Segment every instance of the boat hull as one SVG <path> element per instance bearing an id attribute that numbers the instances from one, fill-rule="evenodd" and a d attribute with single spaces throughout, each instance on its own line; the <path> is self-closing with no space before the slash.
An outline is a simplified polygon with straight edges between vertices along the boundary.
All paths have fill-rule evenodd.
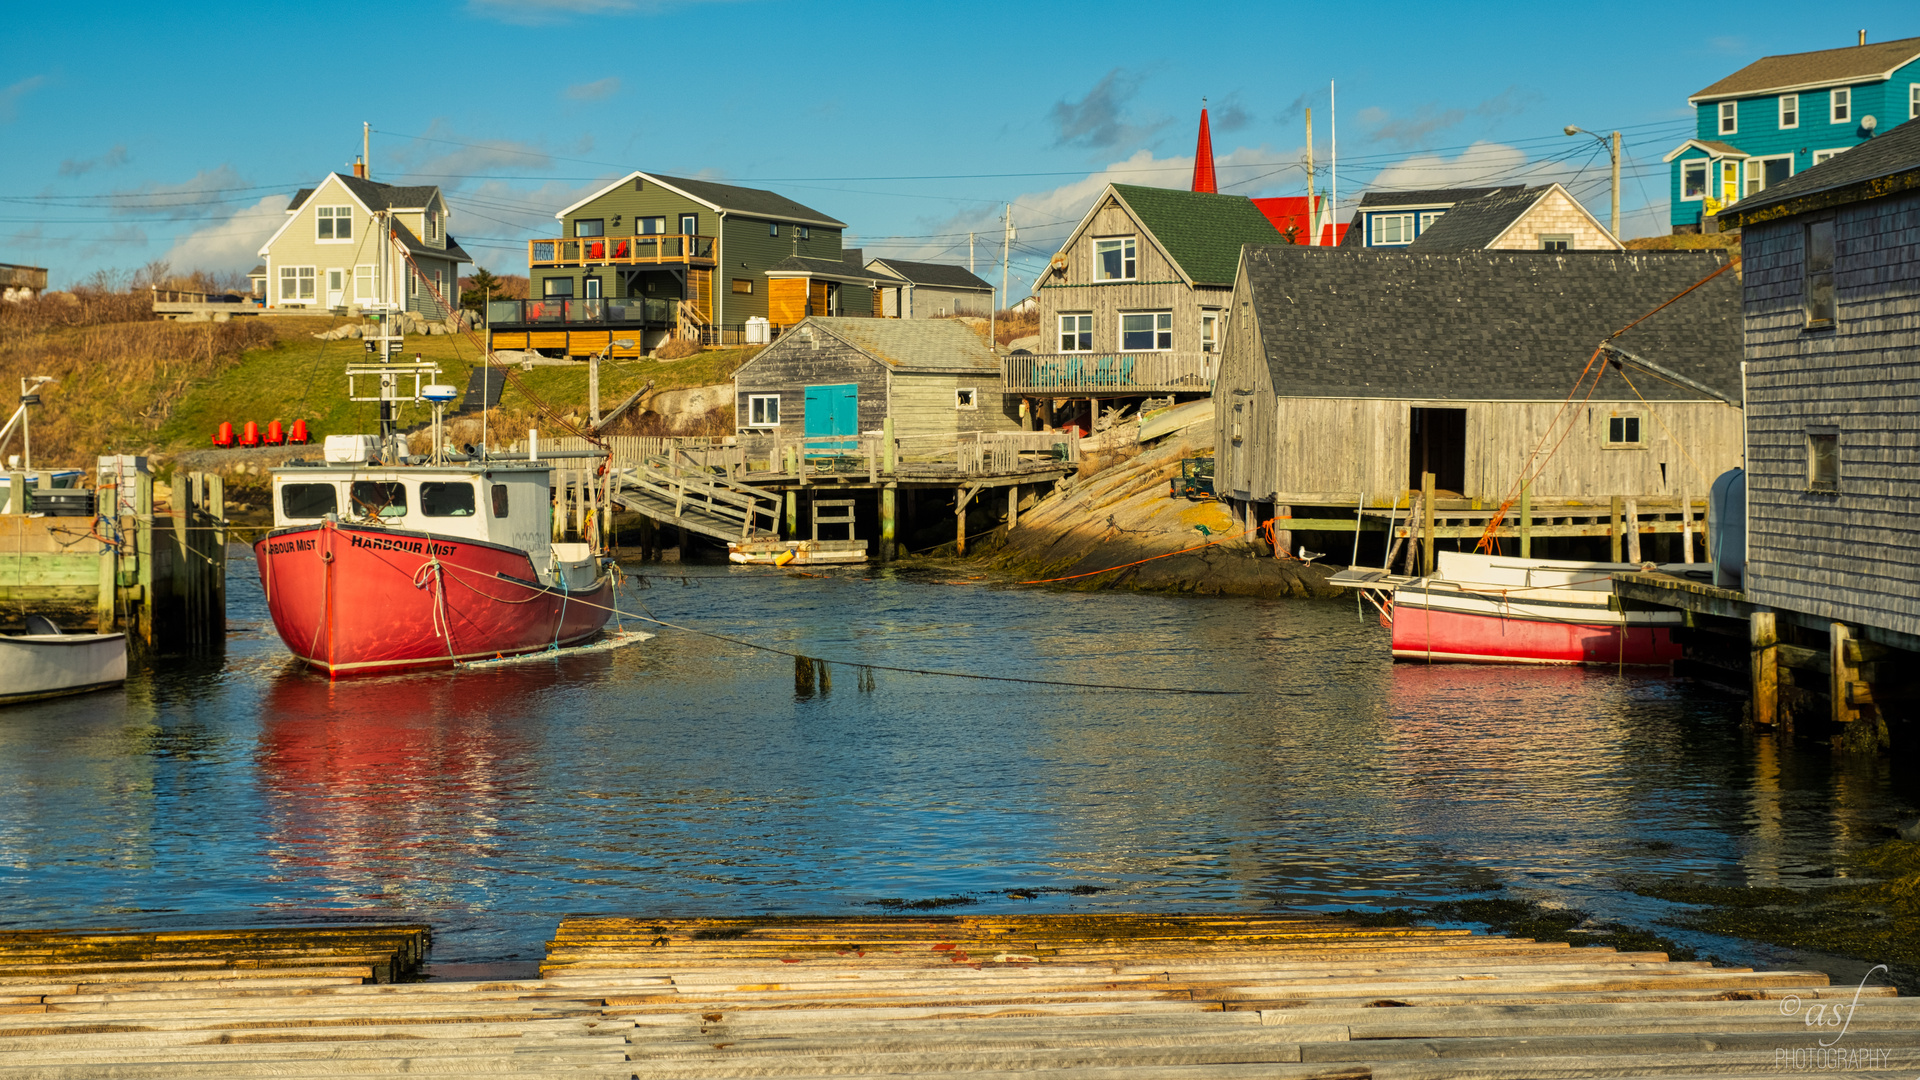
<path id="1" fill-rule="evenodd" d="M 1682 655 L 1667 625 L 1595 616 L 1587 619 L 1522 611 L 1466 611 L 1408 601 L 1405 589 L 1395 602 L 1392 623 L 1392 649 L 1396 660 L 1444 662 L 1625 665 L 1667 665 Z"/>
<path id="2" fill-rule="evenodd" d="M 297 657 L 332 676 L 450 667 L 466 661 L 521 654 L 576 644 L 598 633 L 611 613 L 612 585 L 596 572 L 567 589 L 542 585 L 525 551 L 470 539 L 330 522 L 315 526 L 276 530 L 254 546 L 272 620 L 283 641 Z"/>
<path id="3" fill-rule="evenodd" d="M 126 634 L 52 634 L 0 636 L 0 706 L 115 688 L 125 683 L 127 675 L 127 653 Z"/>

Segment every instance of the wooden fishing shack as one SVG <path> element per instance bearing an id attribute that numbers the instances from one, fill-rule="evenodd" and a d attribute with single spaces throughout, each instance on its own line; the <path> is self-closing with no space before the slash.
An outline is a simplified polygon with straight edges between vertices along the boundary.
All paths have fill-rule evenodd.
<path id="1" fill-rule="evenodd" d="M 1510 553 L 1541 554 L 1534 542 L 1610 535 L 1616 558 L 1640 559 L 1642 535 L 1672 537 L 1671 562 L 1690 558 L 1691 544 L 1673 544 L 1696 529 L 1712 479 L 1741 461 L 1739 282 L 1725 272 L 1665 309 L 1632 324 L 1725 266 L 1723 253 L 1414 252 L 1246 245 L 1241 256 L 1219 378 L 1216 385 L 1216 490 L 1248 525 L 1276 517 L 1335 552 L 1356 528 L 1413 537 L 1472 545 L 1507 501 L 1515 502 L 1494 532 Z"/>

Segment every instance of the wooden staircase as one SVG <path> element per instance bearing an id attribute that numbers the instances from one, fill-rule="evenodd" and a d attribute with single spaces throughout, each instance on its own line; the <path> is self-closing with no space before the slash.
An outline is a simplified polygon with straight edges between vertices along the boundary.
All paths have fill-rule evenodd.
<path id="1" fill-rule="evenodd" d="M 777 537 L 779 496 L 731 480 L 712 469 L 696 463 L 681 450 L 671 454 L 651 457 L 619 470 L 612 497 L 619 505 L 664 524 L 672 524 L 723 541 Z"/>

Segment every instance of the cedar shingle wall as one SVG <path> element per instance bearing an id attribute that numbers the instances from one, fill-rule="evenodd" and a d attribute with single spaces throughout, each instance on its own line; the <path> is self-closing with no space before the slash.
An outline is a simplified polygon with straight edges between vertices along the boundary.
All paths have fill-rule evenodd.
<path id="1" fill-rule="evenodd" d="M 1748 594 L 1757 602 L 1850 622 L 1920 635 L 1920 193 L 1854 204 L 1836 212 L 1835 329 L 1829 332 L 1804 331 L 1803 284 L 1804 217 L 1752 226 L 1743 235 L 1748 392 L 1750 524 Z M 1806 427 L 1824 423 L 1839 428 L 1840 480 L 1838 494 L 1807 491 Z"/>

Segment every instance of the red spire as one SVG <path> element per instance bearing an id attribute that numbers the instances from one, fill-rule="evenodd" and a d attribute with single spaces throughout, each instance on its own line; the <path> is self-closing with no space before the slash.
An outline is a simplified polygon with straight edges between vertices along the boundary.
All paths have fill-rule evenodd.
<path id="1" fill-rule="evenodd" d="M 1207 110 L 1203 100 L 1203 108 L 1201 114 L 1191 190 L 1195 192 L 1215 193 L 1217 190 Z"/>

